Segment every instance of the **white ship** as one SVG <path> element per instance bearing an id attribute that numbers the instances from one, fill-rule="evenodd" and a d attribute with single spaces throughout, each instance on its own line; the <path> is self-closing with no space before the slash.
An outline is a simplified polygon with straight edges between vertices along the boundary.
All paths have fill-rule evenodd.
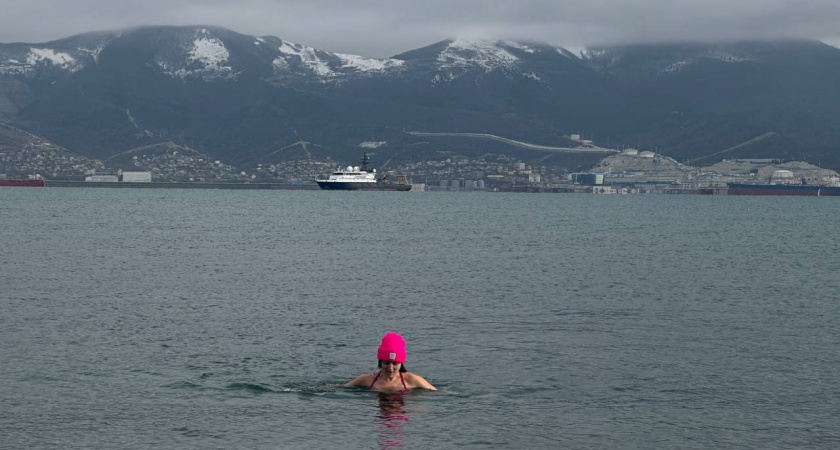
<path id="1" fill-rule="evenodd" d="M 364 153 L 361 166 L 348 166 L 345 168 L 340 168 L 334 172 L 325 180 L 315 180 L 321 189 L 330 190 L 367 190 L 390 191 L 408 191 L 412 188 L 404 176 L 397 176 L 397 182 L 390 182 L 386 175 L 380 178 L 377 175 L 375 169 L 368 169 L 367 165 L 369 160 L 368 153 Z"/>

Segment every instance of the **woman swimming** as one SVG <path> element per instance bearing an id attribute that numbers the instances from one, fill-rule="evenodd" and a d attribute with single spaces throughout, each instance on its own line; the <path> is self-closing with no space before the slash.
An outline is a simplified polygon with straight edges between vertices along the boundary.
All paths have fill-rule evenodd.
<path id="1" fill-rule="evenodd" d="M 371 373 L 361 374 L 345 385 L 348 386 L 366 386 L 370 390 L 388 392 L 407 392 L 414 388 L 421 388 L 431 390 L 438 390 L 422 377 L 407 371 L 403 365 L 406 359 L 405 340 L 398 333 L 388 332 L 383 338 L 377 352 L 379 370 Z"/>

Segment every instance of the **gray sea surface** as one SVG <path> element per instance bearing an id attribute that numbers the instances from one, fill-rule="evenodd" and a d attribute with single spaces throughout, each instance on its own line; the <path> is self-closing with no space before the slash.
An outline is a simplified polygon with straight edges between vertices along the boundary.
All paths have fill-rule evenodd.
<path id="1" fill-rule="evenodd" d="M 0 448 L 123 449 L 168 448 L 361 448 L 562 448 L 577 449 L 840 448 L 840 200 L 833 198 L 531 194 L 193 190 L 163 189 L 1 188 L 0 193 Z M 376 349 L 384 332 L 402 332 L 408 343 L 407 368 L 435 384 L 440 391 L 391 396 L 341 386 L 360 373 L 374 371 Z"/>

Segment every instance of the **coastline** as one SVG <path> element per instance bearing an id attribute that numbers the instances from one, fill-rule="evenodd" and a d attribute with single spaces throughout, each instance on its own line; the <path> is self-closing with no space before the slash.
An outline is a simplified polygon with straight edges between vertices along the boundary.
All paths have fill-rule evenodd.
<path id="1" fill-rule="evenodd" d="M 298 184 L 276 183 L 236 183 L 184 182 L 109 182 L 72 181 L 66 180 L 47 180 L 46 187 L 53 187 L 86 188 L 169 188 L 192 189 L 256 189 L 281 190 L 319 190 L 318 184 Z"/>

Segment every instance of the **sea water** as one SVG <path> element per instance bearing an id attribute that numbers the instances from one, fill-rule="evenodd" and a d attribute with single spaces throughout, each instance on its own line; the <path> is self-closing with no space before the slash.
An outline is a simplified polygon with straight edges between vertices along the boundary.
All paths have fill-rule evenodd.
<path id="1" fill-rule="evenodd" d="M 0 189 L 0 447 L 5 448 L 618 448 L 837 448 L 840 444 L 840 274 L 840 200 L 828 198 L 463 193 L 429 193 L 48 188 Z M 374 371 L 376 349 L 384 332 L 401 332 L 408 342 L 406 366 L 438 387 L 438 391 L 389 396 L 341 386 L 360 373 Z"/>

